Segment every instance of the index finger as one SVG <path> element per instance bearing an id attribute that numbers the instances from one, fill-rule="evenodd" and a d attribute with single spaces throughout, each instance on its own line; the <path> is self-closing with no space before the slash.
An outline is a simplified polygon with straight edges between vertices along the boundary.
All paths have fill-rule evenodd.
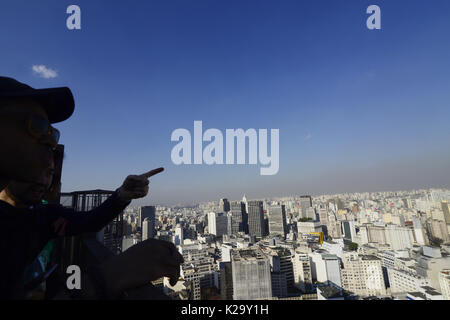
<path id="1" fill-rule="evenodd" d="M 164 168 L 161 167 L 161 168 L 154 169 L 146 173 L 139 175 L 142 177 L 146 178 L 150 178 L 150 177 L 155 175 L 165 170 L 164 169 Z"/>

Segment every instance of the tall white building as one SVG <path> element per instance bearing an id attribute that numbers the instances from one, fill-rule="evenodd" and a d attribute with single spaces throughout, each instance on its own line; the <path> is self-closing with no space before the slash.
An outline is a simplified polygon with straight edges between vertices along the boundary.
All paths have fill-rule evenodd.
<path id="1" fill-rule="evenodd" d="M 360 226 L 358 236 L 359 236 L 358 238 L 359 240 L 358 245 L 361 246 L 365 244 L 369 243 L 368 228 L 365 226 Z"/>
<path id="2" fill-rule="evenodd" d="M 312 280 L 322 283 L 326 283 L 334 286 L 342 289 L 342 285 L 340 269 L 340 263 L 338 257 L 335 255 L 329 254 L 325 252 L 316 252 L 309 253 L 311 269 Z"/>
<path id="3" fill-rule="evenodd" d="M 184 241 L 184 235 L 182 226 L 179 223 L 175 228 L 174 240 L 174 244 L 177 245 L 182 245 Z"/>
<path id="4" fill-rule="evenodd" d="M 233 290 L 233 300 L 244 300 L 267 299 L 272 298 L 272 288 L 270 264 L 269 258 L 264 255 L 262 251 L 259 249 L 232 250 L 232 268 Z"/>
<path id="5" fill-rule="evenodd" d="M 285 238 L 287 232 L 286 219 L 285 206 L 283 205 L 278 205 L 276 206 L 270 206 L 269 209 L 269 231 L 270 235 L 279 235 Z"/>
<path id="6" fill-rule="evenodd" d="M 363 255 L 359 256 L 356 252 L 345 252 L 342 259 L 344 267 L 341 271 L 343 288 L 357 295 L 364 296 L 369 296 L 386 295 L 386 289 L 382 271 L 381 260 L 375 256 L 369 255 Z"/>
<path id="7" fill-rule="evenodd" d="M 425 239 L 426 238 L 425 235 L 424 230 L 421 223 L 420 218 L 416 217 L 412 217 L 414 233 L 416 243 L 420 245 L 424 245 L 426 244 Z"/>
<path id="8" fill-rule="evenodd" d="M 423 286 L 430 286 L 430 281 L 427 279 L 419 276 L 415 273 L 405 271 L 391 268 L 387 269 L 388 274 L 390 289 L 392 294 L 401 293 L 414 292 L 419 290 Z"/>
<path id="9" fill-rule="evenodd" d="M 221 248 L 221 261 L 224 262 L 231 262 L 231 252 L 233 248 L 234 247 L 230 244 L 222 244 L 220 248 Z"/>
<path id="10" fill-rule="evenodd" d="M 147 224 L 145 234 L 146 239 L 153 238 L 154 238 L 155 234 L 155 220 L 156 208 L 153 206 L 141 206 L 143 207 L 139 207 L 138 213 L 139 219 L 139 224 L 138 224 L 142 231 L 142 237 L 144 237 L 144 221 L 147 220 Z"/>
<path id="11" fill-rule="evenodd" d="M 308 254 L 306 253 L 296 252 L 292 259 L 293 265 L 294 281 L 294 285 L 303 292 L 309 292 L 312 287 L 312 278 L 311 267 Z"/>
<path id="12" fill-rule="evenodd" d="M 143 241 L 148 239 L 151 238 L 152 238 L 152 224 L 148 218 L 145 218 L 143 222 L 142 223 L 142 239 Z"/>
<path id="13" fill-rule="evenodd" d="M 392 250 L 402 250 L 408 248 L 412 248 L 414 240 L 413 234 L 413 230 L 409 228 L 405 227 L 400 227 L 396 225 L 387 225 L 385 228 L 386 238 L 386 242 L 390 245 Z"/>
<path id="14" fill-rule="evenodd" d="M 208 214 L 208 229 L 210 234 L 213 234 L 218 237 L 222 236 L 227 234 L 228 230 L 228 218 L 226 214 L 211 212 L 209 213 Z"/>

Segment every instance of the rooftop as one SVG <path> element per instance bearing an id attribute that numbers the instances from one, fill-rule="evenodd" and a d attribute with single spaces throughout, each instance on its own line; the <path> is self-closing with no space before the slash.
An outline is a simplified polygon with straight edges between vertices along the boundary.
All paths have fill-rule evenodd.
<path id="1" fill-rule="evenodd" d="M 341 297 L 343 296 L 341 291 L 333 286 L 326 286 L 322 287 L 318 287 L 317 290 L 320 290 L 321 295 L 326 298 L 328 299 L 333 298 Z"/>
<path id="2" fill-rule="evenodd" d="M 242 250 L 233 250 L 232 253 L 232 260 L 234 261 L 247 260 L 247 261 L 254 260 L 265 259 L 266 257 L 265 256 L 260 249 L 246 249 Z"/>
<path id="3" fill-rule="evenodd" d="M 379 258 L 373 255 L 363 255 L 361 256 L 362 260 L 380 260 Z"/>

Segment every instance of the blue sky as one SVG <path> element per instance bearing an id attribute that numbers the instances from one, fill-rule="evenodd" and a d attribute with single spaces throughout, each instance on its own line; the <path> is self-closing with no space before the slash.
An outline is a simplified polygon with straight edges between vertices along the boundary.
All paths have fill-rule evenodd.
<path id="1" fill-rule="evenodd" d="M 251 198 L 282 195 L 333 193 L 450 186 L 450 40 L 450 2 L 446 0 L 350 1 L 179 0 L 114 2 L 110 1 L 1 1 L 0 8 L 0 74 L 13 77 L 34 87 L 70 86 L 76 99 L 76 111 L 69 121 L 56 125 L 62 132 L 61 142 L 66 146 L 63 180 L 63 191 L 97 188 L 116 189 L 127 175 L 163 166 L 167 169 L 151 181 L 151 196 L 135 203 L 189 203 L 226 197 L 237 200 L 245 193 Z M 276 176 L 259 176 L 259 165 L 206 166 L 176 166 L 171 163 L 170 152 L 175 144 L 169 140 L 172 130 L 186 128 L 193 132 L 193 120 L 202 120 L 204 128 L 217 128 L 225 132 L 225 128 L 276 128 L 280 130 L 280 170 Z M 373 3 L 381 7 L 382 29 L 371 31 L 366 28 L 366 8 Z M 66 7 L 75 3 L 81 7 L 81 30 L 71 31 L 66 28 Z M 43 65 L 57 72 L 56 78 L 43 78 L 31 69 L 33 65 Z"/>

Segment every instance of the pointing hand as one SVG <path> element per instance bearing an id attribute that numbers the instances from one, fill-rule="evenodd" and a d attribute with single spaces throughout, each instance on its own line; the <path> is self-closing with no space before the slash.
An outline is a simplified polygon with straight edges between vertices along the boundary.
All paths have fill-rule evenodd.
<path id="1" fill-rule="evenodd" d="M 144 197 L 148 194 L 149 188 L 149 178 L 152 176 L 164 171 L 164 168 L 159 168 L 150 171 L 146 173 L 139 175 L 129 175 L 125 180 L 122 185 L 118 190 L 118 194 L 120 199 L 125 202 Z"/>

